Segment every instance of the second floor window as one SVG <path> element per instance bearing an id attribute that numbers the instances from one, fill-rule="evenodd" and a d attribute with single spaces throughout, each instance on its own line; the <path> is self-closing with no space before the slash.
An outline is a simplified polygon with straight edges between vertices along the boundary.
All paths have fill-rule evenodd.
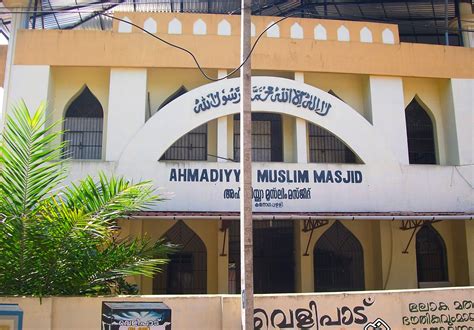
<path id="1" fill-rule="evenodd" d="M 102 159 L 103 121 L 104 113 L 100 103 L 87 86 L 85 87 L 78 97 L 74 99 L 65 112 L 64 127 L 65 132 L 63 139 L 68 142 L 65 152 L 67 157 L 74 159 Z"/>
<path id="2" fill-rule="evenodd" d="M 252 113 L 252 161 L 261 162 L 279 162 L 283 161 L 282 125 L 281 114 Z M 234 160 L 239 161 L 240 159 L 240 115 L 234 115 Z"/>

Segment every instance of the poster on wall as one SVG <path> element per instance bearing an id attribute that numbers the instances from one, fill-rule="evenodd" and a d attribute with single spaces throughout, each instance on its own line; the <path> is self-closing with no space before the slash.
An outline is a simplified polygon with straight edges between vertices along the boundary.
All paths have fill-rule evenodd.
<path id="1" fill-rule="evenodd" d="M 165 304 L 158 302 L 104 302 L 102 304 L 102 311 L 101 330 L 171 330 L 171 309 Z"/>

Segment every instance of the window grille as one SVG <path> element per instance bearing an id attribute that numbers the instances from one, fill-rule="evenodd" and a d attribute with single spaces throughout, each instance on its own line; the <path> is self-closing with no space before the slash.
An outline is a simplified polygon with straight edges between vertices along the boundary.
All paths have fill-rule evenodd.
<path id="1" fill-rule="evenodd" d="M 447 257 L 446 248 L 444 241 L 437 231 L 430 225 L 424 225 L 418 232 L 416 236 L 416 248 L 417 268 L 418 282 L 437 282 L 448 281 Z"/>
<path id="2" fill-rule="evenodd" d="M 182 137 L 178 140 L 166 151 L 161 160 L 190 160 L 203 161 L 207 160 L 207 123 L 194 129 Z"/>
<path id="3" fill-rule="evenodd" d="M 434 133 L 433 124 L 431 119 L 427 113 L 418 102 L 414 99 L 407 107 L 405 111 L 407 134 L 408 143 L 409 161 L 410 164 L 436 164 Z"/>
<path id="4" fill-rule="evenodd" d="M 64 122 L 64 134 L 63 139 L 68 142 L 65 148 L 65 156 L 75 159 L 102 159 L 103 119 L 103 109 L 100 103 L 87 86 L 86 86 L 79 96 L 72 102 L 66 111 Z"/>
<path id="5" fill-rule="evenodd" d="M 256 113 L 252 115 L 252 161 L 261 162 L 279 162 L 283 161 L 282 146 L 282 127 L 281 116 L 277 114 L 266 114 Z M 240 116 L 236 115 L 234 118 L 234 160 L 239 161 L 240 159 Z"/>
<path id="6" fill-rule="evenodd" d="M 308 122 L 309 153 L 309 161 L 313 163 L 357 163 L 357 158 L 350 148 L 347 147 L 340 139 L 330 132 L 323 128 Z"/>
<path id="7" fill-rule="evenodd" d="M 254 222 L 254 230 L 253 234 L 254 246 L 254 287 L 255 293 L 288 293 L 295 292 L 295 284 L 294 269 L 295 265 L 294 244 L 294 229 L 293 222 L 288 220 L 260 220 Z M 240 293 L 240 226 L 238 221 L 232 221 L 229 230 L 229 283 L 230 293 Z"/>
<path id="8" fill-rule="evenodd" d="M 204 242 L 182 221 L 178 221 L 164 236 L 168 242 L 179 245 L 179 251 L 169 256 L 170 262 L 162 268 L 162 272 L 155 275 L 153 281 L 153 294 L 207 294 L 207 251 Z"/>
<path id="9" fill-rule="evenodd" d="M 357 238 L 343 225 L 337 220 L 321 237 L 317 242 L 313 251 L 314 263 L 314 270 L 315 290 L 319 292 L 364 290 L 365 286 L 364 279 L 364 271 L 363 250 L 361 245 Z"/>

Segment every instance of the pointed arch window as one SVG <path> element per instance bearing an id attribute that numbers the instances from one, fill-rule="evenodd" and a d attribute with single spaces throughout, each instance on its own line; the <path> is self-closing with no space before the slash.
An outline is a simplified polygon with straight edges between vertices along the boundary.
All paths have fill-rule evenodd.
<path id="1" fill-rule="evenodd" d="M 321 237 L 317 242 L 313 251 L 314 261 L 314 269 L 315 291 L 321 292 L 363 290 L 365 289 L 364 276 L 364 263 L 362 246 L 357 238 L 343 225 L 337 220 Z"/>
<path id="2" fill-rule="evenodd" d="M 416 235 L 416 250 L 417 268 L 418 282 L 443 282 L 448 281 L 448 277 L 447 258 L 446 247 L 443 239 L 438 232 L 434 229 L 432 225 L 423 225 Z"/>
<path id="3" fill-rule="evenodd" d="M 81 93 L 70 104 L 65 113 L 64 124 L 64 132 L 63 140 L 69 142 L 65 148 L 66 156 L 75 159 L 102 159 L 103 121 L 104 114 L 103 109 L 99 101 L 86 85 Z"/>
<path id="4" fill-rule="evenodd" d="M 169 256 L 170 261 L 167 265 L 163 267 L 163 271 L 155 276 L 153 282 L 153 294 L 207 294 L 207 251 L 204 243 L 195 232 L 188 227 L 181 219 L 164 235 L 167 241 L 179 245 L 179 251 Z"/>
<path id="5" fill-rule="evenodd" d="M 312 123 L 308 123 L 309 156 L 309 161 L 312 163 L 345 163 L 354 164 L 359 162 L 354 152 L 348 147 L 335 135 L 323 128 Z"/>
<path id="6" fill-rule="evenodd" d="M 188 92 L 187 88 L 186 87 L 182 85 L 173 93 L 163 101 L 159 107 L 158 106 L 157 112 L 162 108 L 168 104 L 175 99 L 183 95 Z"/>
<path id="7" fill-rule="evenodd" d="M 418 102 L 415 98 L 407 107 L 405 111 L 407 135 L 408 144 L 409 160 L 409 164 L 436 164 L 434 129 L 433 122 L 428 114 Z"/>

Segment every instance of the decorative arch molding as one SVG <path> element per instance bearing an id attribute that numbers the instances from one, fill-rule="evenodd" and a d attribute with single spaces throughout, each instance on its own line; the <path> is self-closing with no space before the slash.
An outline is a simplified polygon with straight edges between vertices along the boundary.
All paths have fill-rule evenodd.
<path id="1" fill-rule="evenodd" d="M 278 77 L 261 76 L 252 78 L 253 86 L 270 86 L 291 89 L 306 92 L 321 100 L 331 104 L 329 111 L 323 115 L 289 102 L 271 102 L 268 97 L 266 101 L 252 101 L 252 111 L 257 112 L 279 113 L 301 118 L 322 127 L 335 135 L 354 151 L 365 164 L 397 164 L 396 158 L 372 125 L 355 110 L 337 98 L 324 91 L 312 86 L 292 80 Z M 177 140 L 191 130 L 209 121 L 225 116 L 240 113 L 240 103 L 227 102 L 225 106 L 214 107 L 204 111 L 194 111 L 196 105 L 204 97 L 210 94 L 222 91 L 234 91 L 239 85 L 238 77 L 201 86 L 177 98 L 165 106 L 148 121 L 127 146 L 121 156 L 120 162 L 135 161 L 158 161 L 163 153 Z M 159 140 L 156 136 L 157 132 L 161 132 Z M 169 123 L 173 123 L 172 130 Z"/>

